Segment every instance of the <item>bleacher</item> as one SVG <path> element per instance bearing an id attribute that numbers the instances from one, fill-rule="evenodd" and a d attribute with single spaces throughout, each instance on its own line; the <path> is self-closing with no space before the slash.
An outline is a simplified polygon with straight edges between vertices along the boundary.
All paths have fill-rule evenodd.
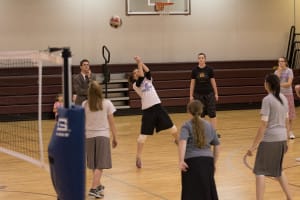
<path id="1" fill-rule="evenodd" d="M 215 77 L 219 92 L 219 100 L 217 105 L 238 105 L 242 104 L 246 106 L 259 103 L 266 94 L 263 86 L 265 74 L 273 72 L 273 67 L 278 64 L 276 60 L 265 61 L 232 61 L 208 62 L 207 64 L 211 66 L 215 69 Z M 38 78 L 35 69 L 17 69 L 0 69 L 0 114 L 7 114 L 30 113 L 37 112 L 37 105 L 38 98 L 36 94 L 38 86 Z M 152 71 L 152 76 L 154 80 L 154 85 L 162 101 L 162 104 L 167 107 L 185 107 L 189 99 L 189 89 L 191 70 L 198 63 L 146 63 Z M 109 93 L 108 98 L 116 99 L 115 103 L 122 109 L 136 109 L 140 107 L 140 100 L 136 93 L 132 90 L 132 86 L 124 81 L 126 77 L 132 70 L 136 64 L 110 64 L 109 66 L 112 77 L 117 73 L 117 78 L 112 80 L 108 88 L 113 87 Z M 55 98 L 58 93 L 62 93 L 62 82 L 61 67 L 43 67 L 43 84 L 42 89 L 43 93 L 42 100 L 43 104 L 42 109 L 44 113 L 52 114 L 52 108 Z M 300 69 L 294 69 L 294 84 L 300 84 Z M 91 66 L 93 72 L 101 78 L 102 69 L 100 65 Z M 79 73 L 79 66 L 73 66 L 73 73 Z"/>

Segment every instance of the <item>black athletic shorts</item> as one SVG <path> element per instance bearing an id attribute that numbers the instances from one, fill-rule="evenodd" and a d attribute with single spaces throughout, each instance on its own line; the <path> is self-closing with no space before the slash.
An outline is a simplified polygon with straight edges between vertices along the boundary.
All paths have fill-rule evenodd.
<path id="1" fill-rule="evenodd" d="M 142 110 L 142 117 L 141 134 L 148 135 L 153 135 L 155 129 L 156 132 L 160 132 L 160 131 L 168 129 L 172 127 L 173 125 L 173 123 L 170 118 L 166 110 L 160 105 L 162 104 L 157 104 L 145 110 Z"/>
<path id="2" fill-rule="evenodd" d="M 214 93 L 209 93 L 211 94 L 204 95 L 194 94 L 194 99 L 200 100 L 203 105 L 203 113 L 202 111 L 201 116 L 202 118 L 206 116 L 207 115 L 211 118 L 215 118 L 216 116 L 216 102 Z"/>

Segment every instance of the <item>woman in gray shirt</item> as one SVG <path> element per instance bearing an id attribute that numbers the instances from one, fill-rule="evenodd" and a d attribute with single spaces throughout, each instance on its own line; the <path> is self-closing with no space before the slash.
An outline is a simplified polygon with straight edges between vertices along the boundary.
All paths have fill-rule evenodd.
<path id="1" fill-rule="evenodd" d="M 206 200 L 218 200 L 217 192 L 214 178 L 215 166 L 219 153 L 219 141 L 215 130 L 210 123 L 200 118 L 202 111 L 202 103 L 198 100 L 190 102 L 187 107 L 188 113 L 192 116 L 190 120 L 184 123 L 181 129 L 179 141 L 179 167 L 181 171 L 181 178 L 182 189 L 181 200 L 197 200 L 201 199 Z M 213 150 L 211 150 L 211 146 L 213 146 Z"/>
<path id="2" fill-rule="evenodd" d="M 263 98 L 261 110 L 261 124 L 252 145 L 247 152 L 247 156 L 252 156 L 254 150 L 258 148 L 254 167 L 253 171 L 256 176 L 256 200 L 262 200 L 264 195 L 265 181 L 265 176 L 275 177 L 279 182 L 288 200 L 292 199 L 290 191 L 289 191 L 287 178 L 282 170 L 282 162 L 287 149 L 288 127 L 289 120 L 288 115 L 288 103 L 286 97 L 280 93 L 280 80 L 274 73 L 266 76 L 264 85 L 268 95 Z"/>

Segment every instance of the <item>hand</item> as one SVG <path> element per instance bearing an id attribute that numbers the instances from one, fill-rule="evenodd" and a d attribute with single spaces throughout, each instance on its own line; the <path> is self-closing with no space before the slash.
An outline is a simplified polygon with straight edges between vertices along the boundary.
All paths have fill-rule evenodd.
<path id="1" fill-rule="evenodd" d="M 135 56 L 134 59 L 137 63 L 141 62 L 141 57 L 137 56 Z"/>
<path id="2" fill-rule="evenodd" d="M 248 149 L 246 155 L 248 156 L 252 156 L 253 155 L 253 151 L 257 148 L 254 147 L 252 147 Z"/>
<path id="3" fill-rule="evenodd" d="M 179 164 L 179 169 L 184 172 L 186 172 L 189 167 L 188 166 L 184 161 L 181 161 Z"/>
<path id="4" fill-rule="evenodd" d="M 192 96 L 190 96 L 190 101 L 191 103 L 194 99 L 194 97 Z"/>
<path id="5" fill-rule="evenodd" d="M 112 142 L 112 147 L 115 148 L 116 148 L 118 144 L 116 139 L 113 139 Z"/>
<path id="6" fill-rule="evenodd" d="M 219 97 L 216 93 L 215 96 L 215 100 L 218 101 Z"/>
<path id="7" fill-rule="evenodd" d="M 253 154 L 251 150 L 249 149 L 248 148 L 246 155 L 248 156 L 252 156 Z"/>
<path id="8" fill-rule="evenodd" d="M 92 74 L 91 70 L 88 70 L 87 76 L 89 77 L 87 78 L 91 78 L 91 72 Z"/>

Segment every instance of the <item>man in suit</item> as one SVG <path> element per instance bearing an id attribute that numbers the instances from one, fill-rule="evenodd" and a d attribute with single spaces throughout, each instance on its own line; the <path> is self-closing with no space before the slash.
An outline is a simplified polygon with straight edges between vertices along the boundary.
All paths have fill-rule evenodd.
<path id="1" fill-rule="evenodd" d="M 95 75 L 91 73 L 89 62 L 87 59 L 84 59 L 80 61 L 80 73 L 75 75 L 73 78 L 73 93 L 76 95 L 75 104 L 81 106 L 82 102 L 87 99 L 87 93 L 89 85 L 90 80 L 96 80 L 96 76 Z"/>

